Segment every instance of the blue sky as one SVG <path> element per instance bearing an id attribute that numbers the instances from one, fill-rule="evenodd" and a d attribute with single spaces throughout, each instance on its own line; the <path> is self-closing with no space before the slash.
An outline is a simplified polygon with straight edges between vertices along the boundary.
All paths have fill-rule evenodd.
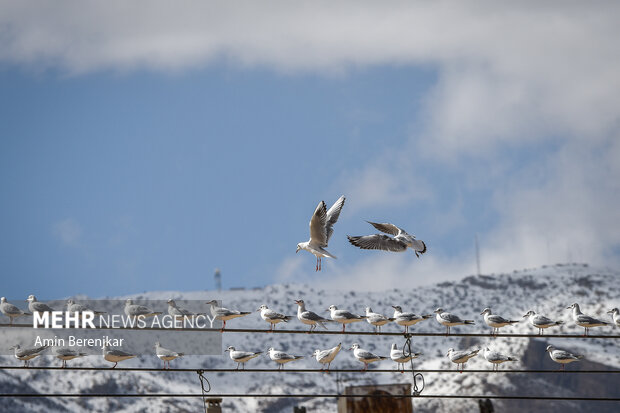
<path id="1" fill-rule="evenodd" d="M 605 24 L 592 28 L 576 6 L 564 12 L 566 38 L 544 37 L 544 10 L 496 10 L 508 25 L 503 41 L 513 46 L 509 54 L 489 38 L 493 25 L 467 36 L 468 21 L 487 20 L 464 9 L 453 34 L 434 39 L 434 48 L 414 40 L 433 32 L 433 26 L 411 29 L 395 10 L 382 17 L 395 25 L 368 38 L 357 19 L 372 19 L 373 12 L 326 14 L 323 29 L 264 24 L 257 9 L 255 19 L 214 8 L 232 23 L 249 25 L 247 37 L 220 27 L 192 23 L 187 11 L 179 11 L 178 21 L 188 20 L 187 28 L 165 14 L 165 3 L 157 3 L 152 16 L 135 9 L 135 27 L 126 34 L 114 16 L 115 3 L 100 11 L 103 18 L 94 20 L 80 6 L 71 6 L 79 24 L 67 27 L 66 17 L 15 5 L 0 13 L 0 41 L 6 46 L 0 56 L 0 189 L 4 199 L 0 221 L 0 270 L 5 280 L 2 295 L 18 299 L 32 293 L 50 299 L 81 293 L 93 296 L 130 294 L 147 290 L 196 290 L 213 288 L 213 268 L 222 268 L 225 287 L 332 280 L 340 287 L 356 282 L 363 288 L 386 287 L 459 277 L 474 272 L 473 237 L 480 234 L 483 272 L 503 271 L 569 260 L 617 266 L 620 238 L 617 229 L 619 191 L 618 98 L 618 62 Z M 308 220 L 320 199 L 332 204 L 342 193 L 348 198 L 329 249 L 339 260 L 325 262 L 323 274 L 314 274 L 314 256 L 294 252 L 297 243 L 308 239 Z M 344 236 L 373 232 L 365 219 L 394 222 L 426 241 L 430 252 L 418 261 L 413 254 L 384 254 L 353 249 Z M 516 12 L 543 33 L 540 47 L 528 44 L 527 33 L 513 21 Z M 440 10 L 421 10 L 402 5 L 413 21 L 425 12 L 437 23 L 456 18 Z M 302 16 L 285 6 L 268 18 L 294 21 Z M 591 35 L 581 46 L 570 40 L 585 27 Z M 586 57 L 598 65 L 581 67 L 577 62 Z M 340 25 L 340 36 L 324 37 Z M 172 46 L 157 40 L 176 39 Z"/>

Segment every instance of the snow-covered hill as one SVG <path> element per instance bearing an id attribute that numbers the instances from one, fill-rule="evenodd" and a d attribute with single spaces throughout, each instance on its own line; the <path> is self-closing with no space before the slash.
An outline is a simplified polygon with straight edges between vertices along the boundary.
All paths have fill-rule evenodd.
<path id="1" fill-rule="evenodd" d="M 296 311 L 295 299 L 303 298 L 311 311 L 322 312 L 331 304 L 360 313 L 369 305 L 377 312 L 392 315 L 391 305 L 401 305 L 406 312 L 431 313 L 437 307 L 477 321 L 475 326 L 456 327 L 452 332 L 490 332 L 479 314 L 484 307 L 491 307 L 495 313 L 516 319 L 531 309 L 549 316 L 565 320 L 566 324 L 552 331 L 559 333 L 581 333 L 583 329 L 574 325 L 566 307 L 576 301 L 585 313 L 608 319 L 607 310 L 620 305 L 620 275 L 617 271 L 590 268 L 586 265 L 571 264 L 516 271 L 510 274 L 468 276 L 457 282 L 447 282 L 410 290 L 393 289 L 377 292 L 318 290 L 306 285 L 274 285 L 255 290 L 176 292 L 150 292 L 133 297 L 137 299 L 221 299 L 225 306 L 247 311 L 255 310 L 264 303 L 279 311 L 294 315 Z M 620 368 L 620 350 L 616 340 L 592 339 L 502 338 L 414 337 L 414 350 L 424 352 L 414 365 L 422 369 L 455 369 L 446 357 L 446 349 L 489 346 L 518 357 L 520 361 L 504 368 L 549 369 L 558 368 L 543 351 L 548 343 L 585 355 L 585 360 L 568 368 Z M 0 370 L 0 392 L 85 392 L 159 392 L 198 393 L 200 388 L 196 373 L 157 372 L 153 373 L 102 371 L 64 371 Z M 465 374 L 425 374 L 426 387 L 423 394 L 459 394 L 620 396 L 620 381 L 614 376 L 544 374 L 546 375 Z M 6 399 L 0 399 L 0 408 L 4 411 L 38 411 L 148 412 L 198 411 L 203 403 L 198 399 Z M 314 349 L 332 347 L 341 341 L 346 349 L 355 341 L 377 354 L 388 355 L 392 341 L 402 345 L 405 339 L 396 337 L 333 335 L 224 333 L 223 346 L 233 345 L 241 349 L 260 351 L 272 347 L 298 354 L 310 355 Z M 212 384 L 212 393 L 293 393 L 297 392 L 334 393 L 337 385 L 335 374 L 285 373 L 206 374 Z M 336 400 L 229 399 L 224 402 L 224 411 L 291 411 L 293 405 L 306 405 L 311 412 L 336 411 Z M 503 411 L 576 411 L 584 406 L 577 403 L 506 401 L 493 403 Z M 420 399 L 413 401 L 417 411 L 471 411 L 477 409 L 477 401 L 435 400 Z M 346 385 L 408 382 L 411 376 L 395 372 L 383 374 L 355 374 L 339 375 Z M 224 368 L 236 366 L 227 356 L 190 356 L 173 362 L 173 367 L 194 368 Z M 265 328 L 266 324 L 255 314 L 230 322 L 229 328 Z M 362 368 L 350 352 L 342 349 L 331 368 Z M 125 367 L 160 366 L 160 361 L 154 357 L 143 356 L 123 363 Z M 412 331 L 443 332 L 444 328 L 432 318 L 415 326 Z M 71 366 L 110 366 L 100 357 L 91 356 L 72 362 Z M 248 368 L 276 368 L 266 356 L 248 362 Z M 502 331 L 529 333 L 537 331 L 523 322 Z M 491 368 L 480 355 L 467 364 L 468 369 Z M 300 368 L 317 368 L 317 363 L 309 357 L 289 366 Z M 56 365 L 58 361 L 47 356 L 34 360 L 34 365 Z M 364 322 L 349 326 L 346 330 L 371 331 L 372 327 Z M 592 330 L 602 334 L 618 334 L 616 327 L 605 327 Z M 617 406 L 602 403 L 596 406 L 596 411 L 613 411 Z M 391 360 L 374 364 L 374 368 L 396 368 Z M 295 319 L 286 328 L 307 329 Z M 398 325 L 386 325 L 383 331 L 401 331 Z M 14 358 L 3 357 L 2 365 L 18 363 Z"/>

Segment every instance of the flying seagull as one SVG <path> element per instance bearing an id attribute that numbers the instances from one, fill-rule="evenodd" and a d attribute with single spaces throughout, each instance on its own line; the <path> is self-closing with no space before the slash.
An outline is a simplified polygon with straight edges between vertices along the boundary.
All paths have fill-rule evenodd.
<path id="1" fill-rule="evenodd" d="M 337 258 L 326 250 L 330 238 L 333 233 L 333 226 L 337 221 L 345 201 L 345 197 L 341 196 L 332 206 L 328 211 L 325 202 L 321 201 L 318 205 L 309 223 L 310 231 L 310 241 L 298 243 L 296 252 L 303 249 L 315 255 L 317 259 L 316 267 L 316 271 L 321 271 L 321 259 L 324 257 Z"/>
<path id="2" fill-rule="evenodd" d="M 362 249 L 372 249 L 396 252 L 404 252 L 408 248 L 412 248 L 419 259 L 420 254 L 424 254 L 427 250 L 425 243 L 421 240 L 418 240 L 413 236 L 409 234 L 404 230 L 390 223 L 376 223 L 367 221 L 378 230 L 392 236 L 381 234 L 362 236 L 347 236 L 351 244 Z"/>

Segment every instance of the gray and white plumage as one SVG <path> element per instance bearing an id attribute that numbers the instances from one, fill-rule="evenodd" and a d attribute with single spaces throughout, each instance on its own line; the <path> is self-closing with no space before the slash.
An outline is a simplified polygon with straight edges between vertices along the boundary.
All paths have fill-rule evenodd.
<path id="1" fill-rule="evenodd" d="M 184 308 L 178 306 L 174 299 L 167 299 L 168 307 L 168 314 L 176 319 L 182 319 L 187 318 L 192 319 L 199 316 L 205 316 L 207 313 L 195 313 L 188 310 Z"/>
<path id="2" fill-rule="evenodd" d="M 484 350 L 483 355 L 488 362 L 493 364 L 493 370 L 499 370 L 499 365 L 505 362 L 518 361 L 518 359 L 514 357 L 505 355 L 495 350 L 490 350 L 487 346 Z"/>
<path id="3" fill-rule="evenodd" d="M 332 206 L 328 211 L 324 201 L 321 201 L 317 206 L 309 224 L 310 230 L 310 239 L 306 242 L 297 243 L 297 252 L 302 249 L 307 251 L 315 255 L 317 260 L 316 271 L 321 271 L 321 261 L 323 257 L 337 258 L 326 250 L 330 238 L 333 233 L 333 226 L 338 219 L 346 198 L 342 195 Z"/>
<path id="4" fill-rule="evenodd" d="M 434 311 L 436 315 L 436 320 L 447 328 L 447 334 L 449 334 L 451 326 L 464 325 L 471 325 L 475 324 L 473 320 L 463 320 L 459 317 L 455 315 L 445 311 L 441 308 L 438 308 Z"/>
<path id="5" fill-rule="evenodd" d="M 278 369 L 284 369 L 284 364 L 297 360 L 304 358 L 304 356 L 292 355 L 282 351 L 276 350 L 272 347 L 268 349 L 268 354 L 271 360 L 279 364 Z"/>
<path id="6" fill-rule="evenodd" d="M 393 318 L 389 318 L 382 314 L 373 312 L 372 307 L 366 307 L 365 309 L 366 321 L 370 324 L 374 326 L 376 332 L 380 331 L 382 326 L 390 322 L 396 320 Z"/>
<path id="7" fill-rule="evenodd" d="M 422 353 L 416 353 L 412 352 L 410 353 L 403 351 L 403 349 L 398 348 L 397 344 L 393 343 L 391 347 L 390 357 L 393 361 L 397 363 L 397 369 L 404 371 L 404 364 L 415 358 L 419 357 Z M 402 370 L 401 368 L 402 365 Z"/>
<path id="8" fill-rule="evenodd" d="M 333 321 L 336 322 L 341 323 L 343 327 L 342 330 L 344 333 L 346 324 L 362 321 L 367 318 L 364 316 L 358 315 L 350 312 L 346 310 L 338 309 L 336 305 L 331 305 L 328 310 Z"/>
<path id="9" fill-rule="evenodd" d="M 293 317 L 282 314 L 268 308 L 268 306 L 264 304 L 260 306 L 258 310 L 262 319 L 270 324 L 270 330 L 274 329 L 275 325 L 281 322 L 286 322 L 290 321 Z"/>
<path id="10" fill-rule="evenodd" d="M 263 353 L 261 352 L 252 352 L 237 350 L 234 346 L 230 346 L 224 351 L 229 352 L 230 359 L 237 363 L 237 368 L 238 370 L 241 364 L 245 370 L 245 363 L 252 359 L 257 357 Z"/>
<path id="11" fill-rule="evenodd" d="M 154 344 L 155 352 L 156 356 L 164 362 L 164 370 L 166 367 L 166 363 L 168 363 L 168 369 L 170 366 L 170 361 L 180 357 L 184 356 L 184 353 L 176 352 L 172 350 L 162 347 L 159 341 Z"/>
<path id="12" fill-rule="evenodd" d="M 565 322 L 560 320 L 558 321 L 553 320 L 543 315 L 539 314 L 532 310 L 529 310 L 522 318 L 527 318 L 531 325 L 539 329 L 539 335 L 543 335 L 543 329 L 549 328 L 549 327 L 562 325 Z"/>
<path id="13" fill-rule="evenodd" d="M 111 368 L 115 368 L 117 366 L 118 362 L 130 359 L 137 357 L 137 355 L 130 353 L 104 345 L 102 349 L 103 356 L 105 360 L 116 364 Z"/>
<path id="14" fill-rule="evenodd" d="M 509 325 L 515 324 L 519 322 L 519 320 L 512 320 L 506 319 L 496 314 L 492 314 L 492 310 L 489 308 L 485 308 L 480 314 L 484 316 L 484 321 L 488 326 L 492 327 L 492 333 L 496 334 L 499 332 L 499 328 Z"/>
<path id="15" fill-rule="evenodd" d="M 394 322 L 399 325 L 405 327 L 405 333 L 407 333 L 409 327 L 429 318 L 433 315 L 418 315 L 411 312 L 403 312 L 401 306 L 394 305 L 394 315 L 393 313 Z"/>
<path id="16" fill-rule="evenodd" d="M 42 302 L 37 301 L 36 297 L 33 295 L 29 295 L 26 301 L 30 304 L 28 304 L 28 308 L 33 314 L 36 313 L 49 313 L 56 310 L 53 309 L 48 305 Z"/>
<path id="17" fill-rule="evenodd" d="M 214 318 L 223 322 L 222 331 L 224 330 L 226 325 L 226 321 L 236 318 L 242 317 L 251 313 L 249 312 L 244 312 L 236 310 L 231 310 L 227 308 L 218 306 L 218 302 L 215 300 L 212 300 L 205 303 L 210 305 L 210 310 L 211 314 Z"/>
<path id="18" fill-rule="evenodd" d="M 91 313 L 95 315 L 99 315 L 106 314 L 106 312 L 102 311 L 93 310 L 88 306 L 84 304 L 76 303 L 74 300 L 70 299 L 66 301 L 67 312 L 72 313 L 76 313 L 80 315 L 80 316 L 85 313 Z"/>
<path id="19" fill-rule="evenodd" d="M 551 345 L 549 345 L 546 349 L 550 356 L 553 361 L 557 363 L 561 364 L 563 370 L 565 365 L 580 360 L 585 356 L 581 355 L 576 355 L 571 353 L 567 351 L 558 349 Z"/>
<path id="20" fill-rule="evenodd" d="M 303 324 L 310 325 L 309 332 L 315 330 L 317 325 L 322 327 L 327 330 L 327 328 L 324 323 L 331 322 L 333 321 L 322 317 L 315 313 L 306 309 L 304 300 L 294 300 L 298 307 L 297 317 Z"/>
<path id="21" fill-rule="evenodd" d="M 29 348 L 23 348 L 19 345 L 15 345 L 10 349 L 14 349 L 14 356 L 19 360 L 24 361 L 24 367 L 28 367 L 30 361 L 36 357 L 40 356 L 49 346 L 41 346 Z"/>
<path id="22" fill-rule="evenodd" d="M 420 254 L 424 254 L 427 250 L 425 243 L 421 240 L 416 239 L 416 237 L 407 233 L 404 229 L 398 227 L 390 223 L 378 223 L 367 221 L 378 230 L 391 236 L 382 234 L 378 234 L 363 236 L 347 236 L 351 244 L 362 249 L 368 249 L 381 250 L 393 252 L 404 252 L 409 248 L 413 249 L 415 254 L 419 258 Z"/>
<path id="23" fill-rule="evenodd" d="M 572 309 L 572 316 L 575 323 L 585 329 L 584 335 L 588 335 L 589 329 L 593 327 L 597 327 L 602 326 L 609 325 L 610 323 L 587 315 L 582 313 L 578 304 L 574 303 L 566 309 Z"/>
<path id="24" fill-rule="evenodd" d="M 338 345 L 332 348 L 324 350 L 316 349 L 312 355 L 315 357 L 316 361 L 323 365 L 327 365 L 326 370 L 329 370 L 331 364 L 341 349 L 341 342 Z"/>
<path id="25" fill-rule="evenodd" d="M 64 347 L 54 348 L 54 356 L 63 361 L 61 367 L 64 368 L 66 367 L 67 361 L 77 358 L 86 356 L 89 354 L 73 349 Z"/>
<path id="26" fill-rule="evenodd" d="M 8 302 L 5 297 L 0 297 L 0 311 L 10 319 L 10 324 L 13 324 L 13 319 L 23 316 L 28 316 L 33 314 L 23 311 L 16 306 Z"/>
<path id="27" fill-rule="evenodd" d="M 360 362 L 364 363 L 363 371 L 367 370 L 369 364 L 378 361 L 383 360 L 388 358 L 386 357 L 377 355 L 371 352 L 361 348 L 358 343 L 353 343 L 349 350 L 353 350 L 354 357 Z"/>
<path id="28" fill-rule="evenodd" d="M 617 308 L 613 308 L 606 313 L 611 314 L 611 317 L 613 322 L 616 326 L 620 327 L 620 310 Z"/>
<path id="29" fill-rule="evenodd" d="M 132 299 L 127 299 L 124 309 L 125 314 L 129 317 L 136 318 L 140 317 L 145 318 L 154 317 L 163 313 L 155 311 L 148 307 L 142 305 L 134 304 Z"/>
<path id="30" fill-rule="evenodd" d="M 448 351 L 447 355 L 451 361 L 457 365 L 457 371 L 460 364 L 460 370 L 462 373 L 465 363 L 470 359 L 474 357 L 479 353 L 479 349 L 469 350 L 455 350 L 451 347 Z"/>

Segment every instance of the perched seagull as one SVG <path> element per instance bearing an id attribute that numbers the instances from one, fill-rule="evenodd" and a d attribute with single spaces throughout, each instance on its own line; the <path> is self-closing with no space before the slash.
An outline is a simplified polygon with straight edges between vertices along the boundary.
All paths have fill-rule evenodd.
<path id="1" fill-rule="evenodd" d="M 8 316 L 10 320 L 10 324 L 13 324 L 13 319 L 22 316 L 28 316 L 33 314 L 23 311 L 16 306 L 6 301 L 6 297 L 0 297 L 0 310 L 4 315 Z"/>
<path id="2" fill-rule="evenodd" d="M 393 361 L 397 363 L 397 369 L 404 373 L 404 364 L 415 358 L 419 357 L 423 353 L 405 353 L 402 349 L 398 349 L 397 344 L 393 343 L 391 348 L 390 357 Z M 400 369 L 402 365 L 402 370 Z"/>
<path id="3" fill-rule="evenodd" d="M 127 299 L 124 309 L 125 314 L 129 317 L 134 318 L 142 317 L 145 318 L 153 317 L 162 314 L 162 312 L 156 312 L 146 306 L 134 304 L 132 299 Z"/>
<path id="4" fill-rule="evenodd" d="M 234 346 L 230 346 L 224 351 L 229 352 L 230 359 L 237 363 L 237 371 L 239 368 L 240 363 L 243 367 L 245 370 L 245 363 L 254 358 L 259 356 L 263 352 L 251 352 L 236 350 Z"/>
<path id="5" fill-rule="evenodd" d="M 335 322 L 341 323 L 343 328 L 342 331 L 345 332 L 346 323 L 347 324 L 361 321 L 367 318 L 367 316 L 361 316 L 350 312 L 345 310 L 339 310 L 336 305 L 332 305 L 325 311 L 329 311 L 332 319 Z"/>
<path id="6" fill-rule="evenodd" d="M 375 326 L 375 332 L 379 332 L 382 326 L 390 322 L 395 320 L 395 318 L 389 318 L 381 314 L 373 312 L 370 307 L 365 307 L 366 317 L 366 321 L 371 325 Z"/>
<path id="7" fill-rule="evenodd" d="M 43 346 L 31 348 L 23 348 L 19 345 L 15 345 L 9 348 L 14 350 L 14 356 L 19 360 L 24 361 L 24 367 L 28 367 L 31 359 L 41 355 L 44 350 L 45 350 L 50 346 Z"/>
<path id="8" fill-rule="evenodd" d="M 611 314 L 612 319 L 615 325 L 620 327 L 620 310 L 617 308 L 613 308 L 606 313 Z"/>
<path id="9" fill-rule="evenodd" d="M 89 354 L 72 349 L 64 347 L 54 349 L 54 354 L 58 359 L 62 360 L 61 368 L 65 368 L 68 360 L 71 360 L 79 357 L 83 357 Z"/>
<path id="10" fill-rule="evenodd" d="M 396 324 L 400 325 L 405 327 L 405 333 L 408 333 L 408 327 L 414 325 L 417 323 L 433 316 L 431 315 L 417 315 L 413 313 L 409 312 L 407 313 L 403 312 L 401 306 L 392 306 L 394 309 L 394 313 L 393 317 Z"/>
<path id="11" fill-rule="evenodd" d="M 114 363 L 112 369 L 117 366 L 118 362 L 137 357 L 137 355 L 125 352 L 124 351 L 112 348 L 106 345 L 102 348 L 104 360 Z"/>
<path id="12" fill-rule="evenodd" d="M 277 323 L 290 321 L 294 316 L 288 316 L 277 312 L 268 308 L 268 306 L 263 304 L 259 308 L 258 310 L 262 319 L 270 324 L 270 331 L 272 331 Z"/>
<path id="13" fill-rule="evenodd" d="M 184 308 L 180 307 L 176 304 L 175 300 L 171 299 L 167 299 L 168 307 L 168 314 L 176 319 L 182 319 L 186 318 L 192 319 L 199 316 L 205 316 L 205 313 L 194 313 Z"/>
<path id="14" fill-rule="evenodd" d="M 306 310 L 304 300 L 295 300 L 295 302 L 298 306 L 297 318 L 303 323 L 311 326 L 308 332 L 310 332 L 316 329 L 317 324 L 327 330 L 327 328 L 324 323 L 328 322 L 332 322 L 332 320 L 326 319 L 311 311 Z"/>
<path id="15" fill-rule="evenodd" d="M 321 261 L 323 257 L 337 258 L 326 250 L 330 238 L 333 233 L 333 226 L 337 221 L 345 201 L 345 197 L 341 196 L 328 211 L 325 202 L 321 201 L 318 205 L 309 223 L 310 231 L 310 241 L 298 243 L 296 252 L 303 249 L 315 255 L 317 259 L 316 267 L 316 271 L 321 271 Z"/>
<path id="16" fill-rule="evenodd" d="M 466 325 L 470 324 L 471 325 L 475 324 L 473 320 L 462 320 L 457 316 L 450 313 L 446 312 L 441 308 L 437 308 L 434 312 L 436 313 L 436 320 L 441 324 L 447 327 L 447 331 L 446 335 L 450 334 L 450 327 L 460 325 Z"/>
<path id="17" fill-rule="evenodd" d="M 304 358 L 304 356 L 290 355 L 282 351 L 275 350 L 272 346 L 268 351 L 268 354 L 271 360 L 279 364 L 278 370 L 284 369 L 284 364 L 293 361 Z"/>
<path id="18" fill-rule="evenodd" d="M 337 355 L 341 349 L 341 343 L 331 349 L 323 350 L 316 349 L 312 355 L 315 357 L 316 361 L 323 365 L 328 364 L 325 371 L 329 372 L 330 365 Z M 320 369 L 323 370 L 323 368 Z"/>
<path id="19" fill-rule="evenodd" d="M 480 349 L 470 350 L 455 350 L 451 347 L 448 351 L 447 355 L 453 363 L 457 363 L 457 370 L 459 370 L 459 363 L 460 365 L 460 372 L 462 373 L 465 363 L 471 358 L 475 357 L 478 353 Z"/>
<path id="20" fill-rule="evenodd" d="M 218 306 L 218 303 L 215 299 L 205 303 L 211 305 L 210 309 L 211 313 L 214 318 L 223 322 L 222 329 L 219 331 L 224 331 L 226 325 L 226 321 L 236 318 L 248 315 L 251 312 L 243 312 L 235 310 L 230 310 L 226 308 Z"/>
<path id="21" fill-rule="evenodd" d="M 513 357 L 504 355 L 497 351 L 491 350 L 488 347 L 484 349 L 483 355 L 485 359 L 489 362 L 493 364 L 493 370 L 498 372 L 500 363 L 512 361 L 518 361 L 518 359 Z"/>
<path id="22" fill-rule="evenodd" d="M 163 368 L 166 369 L 166 361 L 168 364 L 168 368 L 170 368 L 170 361 L 180 357 L 184 356 L 184 353 L 177 352 L 161 347 L 160 343 L 159 341 L 154 343 L 155 352 L 158 358 L 162 360 L 164 364 Z"/>
<path id="23" fill-rule="evenodd" d="M 412 248 L 419 259 L 420 254 L 424 254 L 427 250 L 425 243 L 421 240 L 418 240 L 413 236 L 409 234 L 404 230 L 390 223 L 377 223 L 366 221 L 380 231 L 392 235 L 393 237 L 381 234 L 362 236 L 347 236 L 350 243 L 362 249 L 375 249 L 394 252 L 404 252 L 408 248 Z"/>
<path id="24" fill-rule="evenodd" d="M 511 325 L 519 322 L 519 320 L 509 320 L 502 317 L 498 315 L 492 314 L 491 308 L 486 308 L 479 314 L 484 316 L 484 320 L 486 324 L 492 327 L 492 334 L 495 335 L 499 333 L 499 328 L 503 327 L 507 325 Z"/>
<path id="25" fill-rule="evenodd" d="M 558 349 L 551 345 L 549 345 L 546 349 L 550 356 L 553 361 L 561 364 L 563 371 L 565 368 L 565 364 L 580 360 L 585 356 L 581 355 L 575 355 L 566 351 Z"/>
<path id="26" fill-rule="evenodd" d="M 53 309 L 46 304 L 38 301 L 34 295 L 29 295 L 26 301 L 30 304 L 28 304 L 28 308 L 33 314 L 36 313 L 49 313 L 55 310 L 53 310 Z"/>
<path id="27" fill-rule="evenodd" d="M 366 371 L 370 363 L 386 359 L 388 358 L 383 356 L 378 356 L 366 350 L 360 348 L 359 343 L 354 343 L 348 350 L 353 350 L 355 358 L 359 361 L 364 363 L 365 365 L 362 371 Z"/>
<path id="28" fill-rule="evenodd" d="M 67 312 L 72 313 L 77 313 L 81 316 L 84 313 L 91 313 L 95 315 L 99 315 L 106 314 L 106 312 L 93 310 L 89 307 L 87 305 L 76 303 L 73 299 L 69 299 L 66 304 L 67 308 Z"/>
<path id="29" fill-rule="evenodd" d="M 609 325 L 610 323 L 591 317 L 582 313 L 578 304 L 574 303 L 566 309 L 572 309 L 572 316 L 575 323 L 580 326 L 585 328 L 584 336 L 588 335 L 589 328 L 601 326 Z"/>
<path id="30" fill-rule="evenodd" d="M 554 326 L 562 325 L 565 321 L 555 321 L 548 318 L 540 314 L 536 314 L 536 312 L 530 309 L 522 318 L 528 318 L 531 325 L 539 329 L 539 335 L 543 335 L 543 329 L 548 328 Z"/>

